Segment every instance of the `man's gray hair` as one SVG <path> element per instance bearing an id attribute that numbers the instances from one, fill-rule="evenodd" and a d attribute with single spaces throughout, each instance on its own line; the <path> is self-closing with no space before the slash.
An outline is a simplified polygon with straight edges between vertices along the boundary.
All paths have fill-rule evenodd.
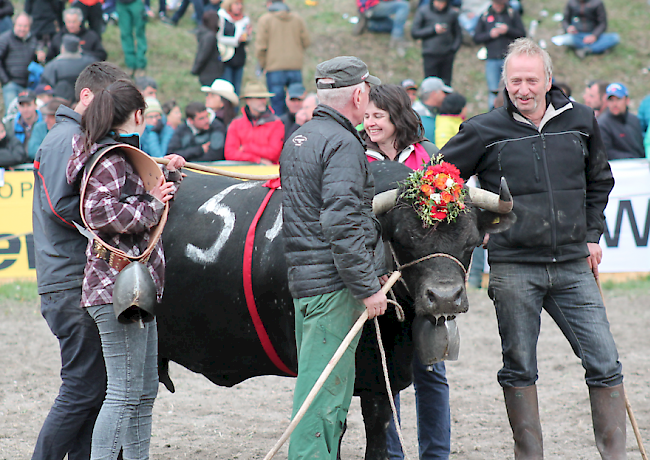
<path id="1" fill-rule="evenodd" d="M 335 109 L 340 109 L 346 107 L 350 101 L 356 89 L 360 89 L 362 93 L 366 91 L 366 82 L 362 82 L 358 84 L 350 86 L 338 88 L 318 89 L 317 92 L 317 96 L 321 103 L 329 106 Z M 320 79 L 327 83 L 329 79 Z"/>
<path id="2" fill-rule="evenodd" d="M 83 20 L 83 13 L 81 9 L 76 7 L 70 7 L 64 11 L 63 15 L 64 19 L 67 16 L 72 16 L 72 15 L 76 16 L 81 20 Z"/>
<path id="3" fill-rule="evenodd" d="M 547 82 L 552 76 L 553 67 L 551 58 L 547 51 L 540 47 L 539 45 L 529 38 L 522 37 L 524 38 L 518 38 L 509 45 L 507 54 L 504 60 L 502 72 L 502 78 L 504 82 L 507 82 L 507 76 L 506 71 L 509 60 L 514 56 L 524 55 L 533 57 L 534 56 L 538 56 L 542 59 L 543 63 L 546 80 Z"/>
<path id="4" fill-rule="evenodd" d="M 33 18 L 27 13 L 23 11 L 18 14 L 14 20 L 14 25 L 17 19 L 20 17 L 25 17 L 28 19 L 30 26 L 31 26 L 33 22 Z"/>

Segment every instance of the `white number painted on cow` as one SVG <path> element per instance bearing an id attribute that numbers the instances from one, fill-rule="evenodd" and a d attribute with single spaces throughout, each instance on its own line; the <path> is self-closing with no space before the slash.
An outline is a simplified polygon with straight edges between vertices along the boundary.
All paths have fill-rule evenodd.
<path id="1" fill-rule="evenodd" d="M 204 214 L 212 213 L 222 218 L 224 222 L 223 227 L 214 244 L 209 249 L 202 249 L 190 243 L 186 246 L 185 255 L 195 263 L 204 264 L 214 263 L 217 259 L 219 254 L 233 231 L 235 222 L 235 213 L 227 206 L 221 202 L 232 190 L 245 190 L 259 185 L 257 182 L 251 181 L 230 186 L 208 200 L 197 210 Z"/>
<path id="2" fill-rule="evenodd" d="M 282 228 L 283 219 L 282 218 L 282 205 L 280 204 L 276 218 L 272 227 L 265 232 L 265 236 L 269 241 L 273 241 L 279 234 Z"/>

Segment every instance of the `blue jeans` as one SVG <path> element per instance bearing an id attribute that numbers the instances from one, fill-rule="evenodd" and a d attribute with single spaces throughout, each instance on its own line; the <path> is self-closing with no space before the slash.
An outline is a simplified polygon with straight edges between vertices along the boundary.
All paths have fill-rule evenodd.
<path id="1" fill-rule="evenodd" d="M 399 39 L 404 37 L 404 26 L 409 14 L 410 9 L 409 2 L 402 0 L 382 1 L 382 2 L 366 11 L 369 16 L 368 29 L 370 32 L 385 33 L 390 32 L 392 38 Z"/>
<path id="2" fill-rule="evenodd" d="M 241 84 L 244 70 L 244 66 L 236 67 L 229 66 L 226 62 L 224 65 L 224 70 L 222 75 L 220 78 L 230 82 L 235 88 L 235 91 L 239 96 L 241 88 Z"/>
<path id="3" fill-rule="evenodd" d="M 489 93 L 488 96 L 489 111 L 494 107 L 494 101 L 498 93 L 501 80 L 502 71 L 504 60 L 502 59 L 487 59 L 485 62 L 485 74 Z"/>
<path id="4" fill-rule="evenodd" d="M 542 308 L 548 312 L 569 342 L 575 354 L 580 359 L 585 370 L 586 383 L 590 387 L 613 387 L 623 382 L 622 368 L 609 326 L 603 301 L 593 275 L 585 259 L 566 262 L 545 264 L 495 263 L 491 265 L 490 282 L 488 292 L 495 306 L 502 345 L 503 367 L 498 373 L 498 381 L 502 387 L 526 387 L 534 384 L 538 377 L 536 350 L 540 328 Z"/>
<path id="5" fill-rule="evenodd" d="M 446 378 L 446 371 L 444 362 L 436 363 L 433 367 L 433 371 L 429 372 L 420 362 L 416 354 L 414 355 L 413 364 L 413 372 L 415 391 L 418 428 L 419 458 L 423 460 L 440 459 L 448 459 L 450 454 L 450 446 L 451 430 L 449 396 L 449 389 Z M 392 417 L 387 433 L 387 448 L 390 459 L 404 459 L 399 440 Z M 399 393 L 394 397 L 399 416 Z"/>
<path id="6" fill-rule="evenodd" d="M 204 11 L 204 5 L 203 0 L 183 0 L 179 8 L 174 14 L 170 20 L 175 24 L 177 24 L 183 16 L 189 6 L 190 2 L 193 4 L 195 12 L 193 18 L 197 24 L 201 24 L 202 19 Z"/>
<path id="7" fill-rule="evenodd" d="M 106 397 L 96 421 L 93 433 L 91 460 L 116 459 L 122 447 L 125 459 L 149 459 L 149 448 L 151 433 L 152 410 L 158 387 L 157 358 L 157 329 L 155 320 L 144 324 L 142 329 L 138 323 L 122 324 L 117 321 L 112 303 L 86 308 L 97 325 L 101 338 L 107 376 L 107 388 Z"/>
<path id="8" fill-rule="evenodd" d="M 91 316 L 80 306 L 81 296 L 81 288 L 77 288 L 41 295 L 41 312 L 52 332 L 59 340 L 62 366 L 61 371 L 62 383 L 59 392 L 38 436 L 32 460 L 60 460 L 67 454 L 70 460 L 87 460 L 90 456 L 92 431 L 106 392 L 106 374 L 98 330 Z"/>
<path id="9" fill-rule="evenodd" d="M 602 33 L 593 44 L 584 44 L 584 38 L 590 34 L 584 33 L 578 33 L 576 34 L 571 34 L 572 43 L 567 46 L 577 49 L 586 48 L 591 54 L 600 54 L 616 45 L 620 42 L 620 38 L 618 34 L 614 33 Z"/>
<path id="10" fill-rule="evenodd" d="M 4 102 L 5 112 L 6 113 L 11 103 L 18 95 L 21 91 L 25 90 L 25 88 L 12 81 L 6 83 L 2 88 L 3 98 Z"/>
<path id="11" fill-rule="evenodd" d="M 273 110 L 277 116 L 283 115 L 285 111 L 285 87 L 297 82 L 302 84 L 302 77 L 301 70 L 279 70 L 279 71 L 266 72 L 266 79 L 268 91 L 275 94 L 271 99 L 271 105 Z"/>

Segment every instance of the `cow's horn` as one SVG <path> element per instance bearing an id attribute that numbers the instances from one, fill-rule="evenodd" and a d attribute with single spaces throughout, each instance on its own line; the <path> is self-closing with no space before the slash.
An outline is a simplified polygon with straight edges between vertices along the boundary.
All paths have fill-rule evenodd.
<path id="1" fill-rule="evenodd" d="M 503 176 L 501 179 L 500 191 L 498 195 L 495 193 L 479 188 L 469 187 L 469 193 L 472 203 L 478 207 L 490 211 L 502 214 L 505 214 L 511 211 L 513 207 L 513 200 L 506 181 Z"/>
<path id="2" fill-rule="evenodd" d="M 383 214 L 387 212 L 394 207 L 397 201 L 398 193 L 398 189 L 393 189 L 377 194 L 373 199 L 373 212 L 377 215 Z"/>

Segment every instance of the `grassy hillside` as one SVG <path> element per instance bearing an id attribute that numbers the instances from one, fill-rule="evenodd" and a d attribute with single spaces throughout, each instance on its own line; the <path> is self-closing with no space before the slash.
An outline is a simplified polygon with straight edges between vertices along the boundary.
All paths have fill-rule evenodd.
<path id="1" fill-rule="evenodd" d="M 560 24 L 552 20 L 553 14 L 563 12 L 564 0 L 550 0 L 542 2 L 523 1 L 525 10 L 524 21 L 527 27 L 532 19 L 541 19 L 536 38 L 545 40 L 554 62 L 556 79 L 568 82 L 577 100 L 582 101 L 581 95 L 586 81 L 596 78 L 622 82 L 629 87 L 634 108 L 646 94 L 650 93 L 650 75 L 641 73 L 641 69 L 650 65 L 650 34 L 647 27 L 650 22 L 650 6 L 645 0 L 606 0 L 609 17 L 609 31 L 620 33 L 622 43 L 612 51 L 602 56 L 589 56 L 581 62 L 572 52 L 552 44 L 549 38 L 561 32 Z M 348 19 L 356 14 L 355 0 L 321 0 L 316 7 L 306 6 L 303 0 L 285 0 L 289 6 L 304 17 L 309 27 L 313 43 L 308 51 L 304 70 L 305 84 L 309 90 L 314 90 L 313 77 L 315 65 L 320 61 L 339 55 L 356 55 L 368 63 L 370 70 L 385 82 L 396 83 L 409 76 L 419 82 L 423 76 L 419 43 L 411 41 L 405 58 L 401 59 L 388 47 L 389 36 L 366 33 L 358 38 L 351 35 L 352 27 Z M 197 78 L 188 73 L 193 61 L 196 45 L 195 37 L 187 31 L 193 27 L 190 17 L 190 9 L 176 29 L 156 21 L 149 22 L 147 29 L 149 48 L 149 74 L 158 80 L 161 102 L 174 97 L 183 104 L 195 99 L 202 99 Z M 453 87 L 468 97 L 470 114 L 480 113 L 487 107 L 486 85 L 484 81 L 483 62 L 476 59 L 477 45 L 464 44 L 457 56 L 454 68 Z M 109 52 L 109 59 L 124 65 L 117 26 L 110 25 L 104 36 L 105 44 Z M 254 23 L 265 11 L 265 0 L 248 0 L 244 5 Z M 256 79 L 254 49 L 251 43 L 244 81 Z M 542 10 L 548 11 L 548 17 L 541 17 Z M 407 33 L 411 30 L 408 22 Z M 157 1 L 152 5 L 157 9 Z"/>

